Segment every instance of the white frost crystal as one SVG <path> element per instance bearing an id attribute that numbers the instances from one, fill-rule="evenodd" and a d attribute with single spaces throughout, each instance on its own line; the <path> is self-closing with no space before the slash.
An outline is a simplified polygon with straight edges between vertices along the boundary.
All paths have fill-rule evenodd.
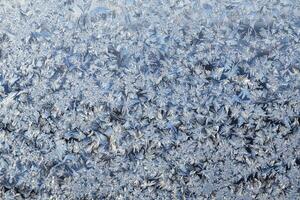
<path id="1" fill-rule="evenodd" d="M 250 1 L 244 0 L 202 1 L 184 0 L 147 0 L 0 0 L 0 199 L 205 199 L 299 199 L 300 191 L 300 23 L 300 4 L 298 0 L 275 1 L 271 0 Z"/>

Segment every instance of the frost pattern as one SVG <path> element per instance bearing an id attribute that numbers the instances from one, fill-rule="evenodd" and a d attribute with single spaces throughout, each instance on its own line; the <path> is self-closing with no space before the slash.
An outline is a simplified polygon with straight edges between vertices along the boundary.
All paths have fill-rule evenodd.
<path id="1" fill-rule="evenodd" d="M 300 128 L 300 4 L 298 0 L 221 1 L 161 0 L 142 1 L 138 0 L 1 0 L 0 5 L 0 199 L 299 199 L 300 189 Z"/>

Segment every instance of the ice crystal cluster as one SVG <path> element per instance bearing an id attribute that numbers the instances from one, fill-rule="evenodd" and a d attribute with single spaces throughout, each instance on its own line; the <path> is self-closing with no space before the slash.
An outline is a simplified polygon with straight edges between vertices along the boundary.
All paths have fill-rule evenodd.
<path id="1" fill-rule="evenodd" d="M 6 200 L 25 199 L 68 199 L 142 199 L 183 200 L 196 199 L 300 199 L 300 0 L 294 0 L 144 0 L 0 0 L 0 199 Z"/>

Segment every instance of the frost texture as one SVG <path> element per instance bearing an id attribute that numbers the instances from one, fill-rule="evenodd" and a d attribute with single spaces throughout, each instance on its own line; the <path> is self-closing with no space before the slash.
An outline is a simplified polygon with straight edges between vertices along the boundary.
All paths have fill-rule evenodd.
<path id="1" fill-rule="evenodd" d="M 0 0 L 0 199 L 252 199 L 299 199 L 300 187 L 300 128 L 300 4 L 298 0 L 219 1 L 165 0 L 142 1 L 138 0 Z"/>

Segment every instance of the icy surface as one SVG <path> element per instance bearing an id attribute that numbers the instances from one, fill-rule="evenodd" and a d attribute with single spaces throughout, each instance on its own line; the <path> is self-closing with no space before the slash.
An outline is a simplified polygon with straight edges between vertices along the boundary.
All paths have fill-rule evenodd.
<path id="1" fill-rule="evenodd" d="M 0 199 L 211 199 L 299 199 L 300 185 L 300 5 L 299 0 L 225 0 L 221 1 L 165 0 L 119 0 L 0 0 Z"/>

